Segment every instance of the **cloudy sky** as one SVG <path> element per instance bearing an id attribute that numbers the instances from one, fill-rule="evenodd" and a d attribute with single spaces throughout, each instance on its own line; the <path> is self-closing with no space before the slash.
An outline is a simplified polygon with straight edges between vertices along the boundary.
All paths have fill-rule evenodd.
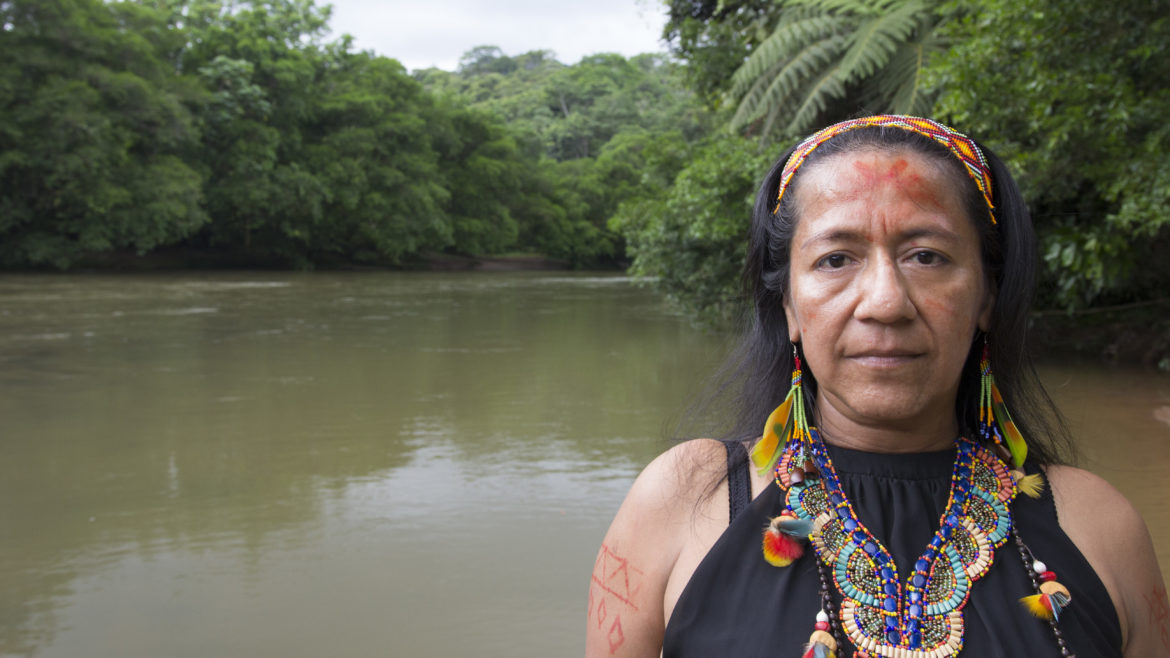
<path id="1" fill-rule="evenodd" d="M 627 56 L 663 50 L 659 37 L 665 18 L 665 7 L 660 0 L 318 0 L 318 4 L 333 4 L 332 36 L 348 33 L 355 37 L 356 50 L 368 50 L 400 60 L 410 70 L 434 66 L 453 71 L 464 52 L 478 45 L 496 45 L 510 56 L 537 49 L 553 50 L 560 61 L 571 65 L 585 55 L 601 52 L 616 52 Z"/>

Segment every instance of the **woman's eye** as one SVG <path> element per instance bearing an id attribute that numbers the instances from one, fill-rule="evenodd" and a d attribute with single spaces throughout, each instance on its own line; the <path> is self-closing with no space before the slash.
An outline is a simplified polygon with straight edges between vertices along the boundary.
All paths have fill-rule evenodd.
<path id="1" fill-rule="evenodd" d="M 940 255 L 934 252 L 926 251 L 915 252 L 913 257 L 918 264 L 925 265 L 935 265 L 941 263 L 943 259 Z"/>
<path id="2" fill-rule="evenodd" d="M 832 254 L 821 259 L 821 266 L 833 269 L 838 269 L 843 267 L 847 264 L 848 260 L 846 256 L 842 254 Z"/>

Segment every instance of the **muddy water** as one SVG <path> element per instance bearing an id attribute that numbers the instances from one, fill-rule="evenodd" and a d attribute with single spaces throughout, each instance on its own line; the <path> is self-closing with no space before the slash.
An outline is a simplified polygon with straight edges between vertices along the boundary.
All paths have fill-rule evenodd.
<path id="1" fill-rule="evenodd" d="M 6 276 L 0 279 L 0 656 L 452 656 L 559 656 L 580 654 L 589 574 L 601 535 L 638 469 L 664 447 L 667 425 L 724 348 L 723 339 L 693 331 L 649 293 L 616 276 L 524 274 L 210 274 L 145 276 Z M 1132 498 L 1151 525 L 1163 564 L 1170 564 L 1170 514 L 1165 477 L 1170 471 L 1170 376 L 1068 363 L 1046 367 L 1043 374 L 1077 431 L 1089 465 Z"/>

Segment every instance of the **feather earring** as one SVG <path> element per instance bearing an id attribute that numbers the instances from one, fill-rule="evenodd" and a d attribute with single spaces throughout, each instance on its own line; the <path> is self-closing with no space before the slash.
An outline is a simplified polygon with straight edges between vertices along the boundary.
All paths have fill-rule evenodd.
<path id="1" fill-rule="evenodd" d="M 768 417 L 761 439 L 752 447 L 751 458 L 762 476 L 774 469 L 791 441 L 808 436 L 804 407 L 801 359 L 793 346 L 794 363 L 790 389 L 785 399 Z"/>
<path id="2" fill-rule="evenodd" d="M 804 408 L 801 361 L 794 345 L 794 364 L 790 389 L 785 399 L 768 417 L 762 437 L 751 450 L 751 459 L 762 475 L 771 471 L 775 474 L 778 485 L 785 488 L 802 484 L 806 477 L 814 477 L 818 475 L 805 442 L 810 436 Z M 811 522 L 798 518 L 789 508 L 772 519 L 763 534 L 762 547 L 765 560 L 773 566 L 787 567 L 804 554 L 805 542 L 812 531 Z"/>
<path id="3" fill-rule="evenodd" d="M 1015 481 L 1020 492 L 1032 498 L 1039 498 L 1045 482 L 1040 474 L 1026 474 L 1024 467 L 1028 449 L 1024 438 L 1012 419 L 991 371 L 989 344 L 985 338 L 980 364 L 981 384 L 979 415 L 979 433 L 982 440 L 993 442 L 997 453 L 1002 459 L 1010 464 L 1010 473 Z"/>

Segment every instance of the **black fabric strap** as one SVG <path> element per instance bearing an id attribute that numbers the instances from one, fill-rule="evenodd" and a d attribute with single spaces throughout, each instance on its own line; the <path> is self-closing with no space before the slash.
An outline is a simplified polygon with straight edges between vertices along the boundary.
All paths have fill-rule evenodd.
<path id="1" fill-rule="evenodd" d="M 751 502 L 751 482 L 747 450 L 740 441 L 730 441 L 725 443 L 727 454 L 729 497 L 729 523 L 735 519 Z"/>

